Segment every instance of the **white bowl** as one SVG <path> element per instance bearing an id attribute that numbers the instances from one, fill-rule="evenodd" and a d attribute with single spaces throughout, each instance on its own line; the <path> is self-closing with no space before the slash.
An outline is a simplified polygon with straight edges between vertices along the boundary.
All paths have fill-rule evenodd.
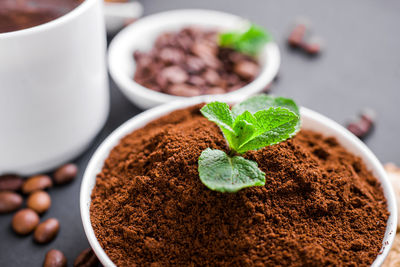
<path id="1" fill-rule="evenodd" d="M 175 96 L 154 91 L 143 86 L 135 82 L 133 78 L 136 66 L 133 57 L 133 53 L 137 50 L 144 51 L 148 51 L 153 47 L 153 43 L 160 34 L 167 31 L 176 31 L 190 25 L 197 25 L 206 28 L 219 29 L 224 30 L 239 29 L 248 24 L 248 21 L 234 15 L 217 11 L 207 10 L 174 10 L 160 13 L 145 17 L 130 25 L 116 35 L 110 45 L 108 54 L 109 68 L 112 77 L 125 96 L 142 109 L 150 108 L 165 103 L 181 99 L 186 99 L 185 97 Z M 261 65 L 261 69 L 260 73 L 255 80 L 240 89 L 223 95 L 226 97 L 234 97 L 240 95 L 250 95 L 255 94 L 261 91 L 272 82 L 278 71 L 280 63 L 280 55 L 278 45 L 273 42 L 269 42 L 265 47 L 258 59 Z"/>
<path id="2" fill-rule="evenodd" d="M 104 2 L 103 7 L 104 13 L 107 32 L 112 34 L 116 32 L 123 27 L 131 23 L 135 20 L 141 17 L 143 13 L 143 7 L 141 3 L 137 1 L 131 1 L 129 2 Z"/>
<path id="3" fill-rule="evenodd" d="M 100 245 L 96 237 L 90 221 L 90 213 L 91 193 L 96 181 L 96 176 L 101 170 L 105 160 L 108 156 L 110 152 L 119 142 L 122 138 L 133 131 L 142 127 L 151 121 L 178 109 L 184 108 L 198 103 L 211 101 L 216 99 L 209 96 L 201 96 L 182 101 L 178 101 L 159 106 L 155 108 L 148 110 L 134 117 L 119 127 L 109 136 L 103 142 L 96 151 L 90 161 L 85 172 L 81 186 L 80 199 L 80 205 L 82 221 L 86 235 L 91 246 L 101 262 L 105 266 L 115 266 Z M 349 151 L 361 157 L 366 165 L 380 181 L 388 204 L 389 217 L 381 251 L 374 262 L 372 266 L 381 266 L 391 247 L 396 233 L 397 221 L 397 212 L 395 196 L 387 176 L 381 164 L 378 160 L 365 144 L 343 127 L 330 119 L 314 111 L 301 107 L 302 128 L 312 130 L 320 133 L 326 136 L 333 136 Z M 216 98 L 222 100 L 222 97 Z"/>

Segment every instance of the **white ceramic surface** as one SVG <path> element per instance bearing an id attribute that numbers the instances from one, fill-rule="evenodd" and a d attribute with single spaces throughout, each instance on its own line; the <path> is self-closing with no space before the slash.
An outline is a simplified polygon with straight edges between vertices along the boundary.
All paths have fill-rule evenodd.
<path id="1" fill-rule="evenodd" d="M 143 13 L 143 7 L 141 3 L 137 1 L 131 1 L 126 3 L 112 2 L 104 2 L 104 13 L 107 32 L 111 34 L 114 33 L 123 27 L 129 24 L 135 20 L 141 17 Z"/>
<path id="2" fill-rule="evenodd" d="M 102 2 L 98 0 L 86 0 L 74 10 L 55 20 L 38 26 L 18 31 L 0 34 L 0 173 L 16 173 L 28 175 L 49 170 L 75 157 L 84 151 L 103 125 L 108 115 L 109 103 L 108 83 L 105 58 L 106 45 L 104 21 L 102 10 Z"/>
<path id="3" fill-rule="evenodd" d="M 142 127 L 151 121 L 174 110 L 187 107 L 198 103 L 211 101 L 216 99 L 205 96 L 188 99 L 184 101 L 178 101 L 159 106 L 144 112 L 134 117 L 119 127 L 102 143 L 94 154 L 89 163 L 85 172 L 81 186 L 80 197 L 80 205 L 82 221 L 86 235 L 91 246 L 103 265 L 106 266 L 115 266 L 101 247 L 95 236 L 90 220 L 90 215 L 89 211 L 91 200 L 90 195 L 95 184 L 96 176 L 101 170 L 104 162 L 112 148 L 118 144 L 120 139 L 135 130 Z M 351 152 L 361 157 L 368 168 L 371 170 L 381 183 L 387 201 L 390 214 L 388 221 L 382 249 L 372 266 L 380 266 L 387 255 L 392 245 L 396 233 L 397 219 L 397 213 L 395 195 L 385 172 L 381 164 L 371 151 L 367 148 L 365 144 L 343 127 L 330 119 L 320 114 L 306 108 L 301 107 L 302 124 L 302 128 L 319 132 L 326 136 L 333 136 L 337 138 L 339 142 Z M 239 96 L 234 102 L 242 100 Z M 224 100 L 220 96 L 219 100 Z"/>
<path id="4" fill-rule="evenodd" d="M 234 15 L 217 11 L 200 10 L 178 10 L 163 12 L 145 17 L 130 25 L 116 35 L 110 45 L 108 54 L 109 68 L 111 75 L 118 86 L 129 100 L 143 109 L 147 109 L 161 104 L 185 98 L 166 94 L 147 89 L 133 80 L 136 65 L 133 56 L 134 51 L 138 50 L 143 51 L 149 51 L 153 46 L 155 39 L 162 33 L 168 31 L 176 31 L 186 26 L 196 25 L 204 28 L 208 28 L 225 30 L 240 29 L 249 24 L 247 20 Z M 271 83 L 278 71 L 280 63 L 280 55 L 278 46 L 274 42 L 270 42 L 265 47 L 259 57 L 259 61 L 262 67 L 259 75 L 254 81 L 240 89 L 230 93 L 224 94 L 226 99 L 240 95 L 251 95 L 262 91 L 267 85 Z"/>

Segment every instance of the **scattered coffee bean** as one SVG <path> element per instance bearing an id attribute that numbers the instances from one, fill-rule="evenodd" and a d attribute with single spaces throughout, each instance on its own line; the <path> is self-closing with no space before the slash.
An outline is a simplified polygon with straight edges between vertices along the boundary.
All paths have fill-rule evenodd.
<path id="1" fill-rule="evenodd" d="M 10 191 L 0 191 L 0 214 L 7 213 L 14 211 L 21 207 L 23 200 L 22 196 L 14 192 Z"/>
<path id="2" fill-rule="evenodd" d="M 45 212 L 50 208 L 51 204 L 51 200 L 50 196 L 47 192 L 43 191 L 36 191 L 30 195 L 27 200 L 27 207 L 35 211 L 39 214 L 41 214 Z"/>
<path id="3" fill-rule="evenodd" d="M 53 218 L 49 218 L 43 222 L 38 225 L 34 232 L 34 239 L 37 243 L 41 243 L 42 244 L 47 243 L 53 240 L 56 236 L 59 230 L 59 223 L 57 219 Z"/>
<path id="4" fill-rule="evenodd" d="M 75 260 L 73 266 L 76 267 L 94 267 L 98 266 L 99 262 L 99 261 L 97 257 L 91 248 L 88 248 L 83 251 L 80 254 Z"/>
<path id="5" fill-rule="evenodd" d="M 22 188 L 22 192 L 26 194 L 29 194 L 35 191 L 39 190 L 43 190 L 52 186 L 52 181 L 50 177 L 46 175 L 37 175 L 29 178 L 23 183 Z"/>
<path id="6" fill-rule="evenodd" d="M 293 47 L 300 47 L 302 46 L 304 37 L 306 33 L 306 31 L 308 27 L 308 23 L 302 20 L 296 23 L 295 24 L 292 30 L 289 35 L 288 40 L 287 40 L 289 45 Z"/>
<path id="7" fill-rule="evenodd" d="M 368 135 L 371 131 L 374 125 L 375 120 L 376 116 L 374 111 L 370 109 L 365 109 L 367 110 L 362 111 L 358 119 L 352 122 L 347 125 L 347 129 L 355 135 L 361 139 L 362 139 Z"/>
<path id="8" fill-rule="evenodd" d="M 1 175 L 0 178 L 0 191 L 5 190 L 15 191 L 19 191 L 21 189 L 23 182 L 23 178 L 17 175 L 9 174 L 5 175 Z"/>
<path id="9" fill-rule="evenodd" d="M 44 264 L 43 262 L 43 267 L 66 267 L 67 265 L 67 260 L 63 253 L 59 250 L 53 249 L 49 251 L 48 251 L 45 257 Z"/>
<path id="10" fill-rule="evenodd" d="M 305 19 L 302 19 L 296 23 L 288 37 L 288 44 L 293 48 L 301 48 L 301 51 L 313 56 L 317 55 L 321 52 L 322 42 L 320 38 L 311 35 L 310 32 L 309 22 Z"/>
<path id="11" fill-rule="evenodd" d="M 321 39 L 317 37 L 314 37 L 310 39 L 303 42 L 302 47 L 303 50 L 310 55 L 318 55 L 321 51 L 322 44 L 322 40 Z"/>
<path id="12" fill-rule="evenodd" d="M 78 172 L 78 168 L 77 165 L 70 163 L 62 166 L 55 171 L 53 175 L 53 179 L 56 184 L 60 184 L 59 185 L 68 183 L 72 181 L 76 178 Z"/>
<path id="13" fill-rule="evenodd" d="M 218 46 L 218 33 L 215 31 L 192 27 L 187 27 L 178 32 L 164 33 L 157 38 L 155 43 L 153 49 L 148 52 L 144 52 L 134 51 L 134 57 L 136 64 L 136 70 L 134 76 L 135 81 L 145 87 L 155 91 L 178 96 L 190 97 L 207 94 L 222 94 L 239 89 L 254 80 L 259 72 L 259 65 L 255 59 L 232 49 Z"/>
<path id="14" fill-rule="evenodd" d="M 13 229 L 17 234 L 24 235 L 31 233 L 37 226 L 39 223 L 39 218 L 38 214 L 34 211 L 30 209 L 22 209 L 15 214 L 12 220 L 12 227 Z"/>

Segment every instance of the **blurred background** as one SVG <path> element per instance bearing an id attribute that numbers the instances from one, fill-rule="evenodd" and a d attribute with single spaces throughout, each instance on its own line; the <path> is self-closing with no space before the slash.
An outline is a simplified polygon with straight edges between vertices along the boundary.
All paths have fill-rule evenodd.
<path id="1" fill-rule="evenodd" d="M 232 13 L 250 20 L 268 29 L 279 46 L 281 54 L 281 64 L 278 75 L 269 90 L 273 94 L 293 98 L 301 105 L 319 112 L 341 124 L 345 125 L 351 121 L 365 108 L 370 108 L 376 112 L 377 117 L 374 129 L 364 140 L 382 163 L 393 162 L 400 165 L 400 121 L 399 117 L 400 83 L 400 37 L 398 28 L 400 24 L 400 1 L 394 0 L 378 1 L 374 0 L 332 1 L 305 0 L 301 1 L 279 0 L 258 0 L 236 1 L 230 0 L 167 0 L 141 0 L 144 16 L 162 11 L 187 8 L 211 9 Z M 142 111 L 128 100 L 120 91 L 111 77 L 109 81 L 111 98 L 110 112 L 105 125 L 87 151 L 74 161 L 80 167 L 76 181 L 62 188 L 55 188 L 50 191 L 54 207 L 43 217 L 55 217 L 60 220 L 61 229 L 55 241 L 46 245 L 38 245 L 33 243 L 32 239 L 16 236 L 9 225 L 13 214 L 0 216 L 0 266 L 40 266 L 48 249 L 55 248 L 62 250 L 71 263 L 80 252 L 88 246 L 81 222 L 79 210 L 79 189 L 82 176 L 87 163 L 97 146 L 116 128 L 124 122 Z M 306 18 L 310 23 L 310 30 L 322 40 L 321 52 L 316 57 L 288 48 L 287 38 L 298 18 Z M 107 38 L 108 45 L 117 33 L 109 32 Z"/>

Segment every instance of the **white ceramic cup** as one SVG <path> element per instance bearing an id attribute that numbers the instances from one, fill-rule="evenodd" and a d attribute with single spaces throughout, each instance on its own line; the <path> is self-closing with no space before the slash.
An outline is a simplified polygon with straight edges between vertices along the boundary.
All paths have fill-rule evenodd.
<path id="1" fill-rule="evenodd" d="M 235 15 L 218 11 L 197 9 L 184 9 L 163 12 L 147 16 L 128 26 L 116 35 L 110 45 L 108 55 L 108 60 L 110 73 L 117 85 L 129 100 L 142 109 L 147 109 L 162 104 L 181 99 L 186 99 L 187 97 L 176 96 L 158 92 L 147 88 L 137 83 L 133 79 L 136 66 L 133 54 L 136 50 L 143 51 L 149 51 L 152 47 L 157 37 L 161 34 L 167 31 L 177 31 L 188 26 L 197 26 L 208 29 L 206 28 L 221 30 L 234 30 L 241 29 L 248 26 L 248 21 Z M 280 54 L 279 49 L 276 43 L 272 41 L 265 45 L 263 50 L 258 57 L 261 68 L 260 72 L 252 82 L 239 89 L 222 95 L 227 99 L 243 95 L 252 95 L 260 92 L 271 83 L 278 72 L 280 64 Z"/>
<path id="2" fill-rule="evenodd" d="M 108 137 L 103 142 L 99 147 L 89 162 L 82 181 L 80 195 L 80 207 L 82 220 L 85 232 L 89 242 L 94 251 L 103 265 L 108 267 L 116 265 L 110 259 L 102 248 L 95 235 L 90 219 L 90 213 L 91 193 L 96 181 L 96 176 L 101 170 L 110 152 L 120 141 L 126 135 L 154 120 L 175 110 L 183 108 L 203 102 L 208 102 L 216 100 L 224 101 L 223 97 L 214 97 L 204 96 L 183 100 L 185 101 L 177 101 L 162 105 L 146 111 L 138 115 L 126 122 L 118 128 Z M 303 107 L 300 109 L 302 122 L 302 129 L 306 129 L 321 133 L 325 136 L 333 136 L 349 151 L 360 157 L 366 165 L 378 179 L 381 184 L 384 194 L 387 200 L 388 208 L 390 214 L 387 224 L 385 235 L 383 239 L 381 251 L 371 266 L 375 267 L 380 266 L 388 254 L 393 243 L 396 232 L 397 222 L 397 212 L 395 195 L 388 179 L 387 175 L 379 161 L 367 146 L 345 128 L 328 118 L 312 110 Z M 239 95 L 233 103 L 243 100 Z"/>
<path id="3" fill-rule="evenodd" d="M 0 173 L 16 173 L 27 175 L 50 170 L 75 157 L 85 150 L 104 124 L 109 111 L 109 92 L 105 58 L 106 42 L 104 21 L 101 0 L 85 0 L 82 4 L 62 17 L 38 26 L 22 30 L 0 34 Z"/>

